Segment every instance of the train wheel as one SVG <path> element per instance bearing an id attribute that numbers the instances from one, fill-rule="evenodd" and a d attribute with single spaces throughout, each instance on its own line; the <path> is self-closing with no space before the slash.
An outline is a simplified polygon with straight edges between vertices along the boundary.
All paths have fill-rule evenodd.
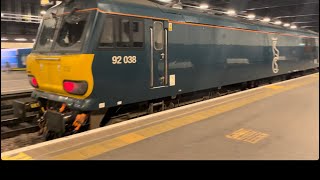
<path id="1" fill-rule="evenodd" d="M 116 108 L 110 108 L 110 110 L 109 108 L 107 112 L 106 112 L 101 120 L 102 121 L 96 121 L 95 125 L 97 122 L 101 122 L 99 124 L 99 127 L 101 127 L 115 123 L 112 120 L 112 115 L 113 117 L 116 113 L 117 108 L 116 110 Z"/>
<path id="2" fill-rule="evenodd" d="M 56 135 L 57 134 L 51 131 L 48 131 L 46 134 L 45 139 L 46 141 L 50 140 L 55 139 Z"/>
<path id="3" fill-rule="evenodd" d="M 171 101 L 167 107 L 169 107 L 166 109 L 173 109 L 175 106 L 176 105 L 172 102 Z"/>

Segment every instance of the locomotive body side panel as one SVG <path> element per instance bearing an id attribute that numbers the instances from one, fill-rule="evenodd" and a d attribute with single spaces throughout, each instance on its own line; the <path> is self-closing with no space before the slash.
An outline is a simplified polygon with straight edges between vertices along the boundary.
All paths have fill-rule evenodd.
<path id="1" fill-rule="evenodd" d="M 235 19 L 228 17 L 216 16 L 183 10 L 176 10 L 158 6 L 150 2 L 140 0 L 136 2 L 123 0 L 115 1 L 99 0 L 95 9 L 91 2 L 89 9 L 81 9 L 82 12 L 91 11 L 94 16 L 88 23 L 88 30 L 85 35 L 85 43 L 81 52 L 77 52 L 73 54 L 95 54 L 90 67 L 84 63 L 86 67 L 78 70 L 87 71 L 71 80 L 75 80 L 91 70 L 93 79 L 90 94 L 80 97 L 69 95 L 63 91 L 62 85 L 56 90 L 48 84 L 47 89 L 41 89 L 41 81 L 39 89 L 45 92 L 38 93 L 48 99 L 64 102 L 59 96 L 70 97 L 77 99 L 84 99 L 81 107 L 86 110 L 95 110 L 156 99 L 165 97 L 238 83 L 319 67 L 318 48 L 318 34 L 296 30 L 287 30 L 283 28 Z M 38 76 L 40 70 L 36 68 L 35 58 L 33 54 L 30 58 L 30 74 Z M 56 57 L 49 52 L 46 56 Z M 50 98 L 51 94 L 55 94 L 56 98 Z M 58 57 L 68 56 L 62 53 Z"/>

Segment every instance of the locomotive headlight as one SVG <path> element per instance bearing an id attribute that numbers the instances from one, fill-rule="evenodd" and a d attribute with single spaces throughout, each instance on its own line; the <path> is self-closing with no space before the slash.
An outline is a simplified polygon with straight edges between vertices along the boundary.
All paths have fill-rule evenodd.
<path id="1" fill-rule="evenodd" d="M 73 81 L 65 80 L 63 83 L 63 87 L 65 91 L 71 94 L 79 95 L 83 95 L 87 92 L 88 88 L 88 83 L 85 81 Z"/>

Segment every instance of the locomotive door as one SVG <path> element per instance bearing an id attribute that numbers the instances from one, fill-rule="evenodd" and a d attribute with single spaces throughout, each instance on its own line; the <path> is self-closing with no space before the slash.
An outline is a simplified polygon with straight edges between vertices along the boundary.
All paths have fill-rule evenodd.
<path id="1" fill-rule="evenodd" d="M 150 37 L 151 43 L 150 41 L 151 46 L 150 51 L 151 49 L 150 68 L 151 72 L 150 83 L 151 88 L 157 88 L 166 87 L 168 84 L 168 62 L 167 57 L 168 41 L 168 37 L 167 22 L 163 21 L 153 21 L 152 27 L 150 27 Z"/>

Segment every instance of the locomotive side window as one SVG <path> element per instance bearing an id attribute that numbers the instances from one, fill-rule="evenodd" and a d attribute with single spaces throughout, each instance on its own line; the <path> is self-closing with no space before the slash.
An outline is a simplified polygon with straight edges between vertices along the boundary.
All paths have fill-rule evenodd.
<path id="1" fill-rule="evenodd" d="M 164 45 L 164 36 L 163 23 L 161 22 L 156 21 L 155 23 L 154 21 L 154 48 L 157 50 L 162 50 Z"/>
<path id="2" fill-rule="evenodd" d="M 137 48 L 142 48 L 144 45 L 144 25 L 143 20 L 141 20 L 134 18 L 130 18 L 118 16 L 114 16 L 110 17 L 106 17 L 104 24 L 102 33 L 100 38 L 99 47 L 100 48 L 116 47 L 121 48 L 128 48 L 132 47 Z"/>
<path id="3" fill-rule="evenodd" d="M 130 23 L 129 19 L 120 19 L 120 22 L 118 22 L 118 26 L 116 24 L 116 27 L 118 27 L 118 31 L 116 29 L 116 43 L 117 47 L 130 47 Z"/>
<path id="4" fill-rule="evenodd" d="M 113 40 L 114 35 L 113 24 L 113 18 L 109 17 L 107 17 L 104 23 L 103 30 L 100 41 L 99 46 L 100 47 L 111 47 L 113 46 L 114 38 Z"/>
<path id="5" fill-rule="evenodd" d="M 315 51 L 316 42 L 315 39 L 307 38 L 306 37 L 303 41 L 305 46 L 304 47 L 304 51 L 307 52 L 311 52 Z"/>
<path id="6" fill-rule="evenodd" d="M 144 22 L 135 20 L 132 22 L 133 38 L 133 47 L 143 47 L 143 41 L 144 37 L 142 36 L 144 36 L 143 31 L 143 23 Z"/>

